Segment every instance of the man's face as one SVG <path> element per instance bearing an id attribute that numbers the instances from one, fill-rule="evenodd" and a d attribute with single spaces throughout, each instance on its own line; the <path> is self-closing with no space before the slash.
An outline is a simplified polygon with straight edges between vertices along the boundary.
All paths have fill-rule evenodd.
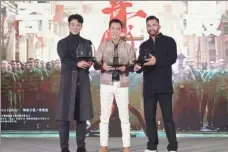
<path id="1" fill-rule="evenodd" d="M 17 62 L 16 65 L 17 69 L 20 70 L 21 70 L 21 66 L 20 62 Z"/>
<path id="2" fill-rule="evenodd" d="M 46 64 L 46 69 L 51 70 L 51 64 L 52 63 L 48 62 Z"/>
<path id="3" fill-rule="evenodd" d="M 55 63 L 55 68 L 56 70 L 60 70 L 61 68 L 61 64 L 60 60 L 56 60 Z"/>
<path id="4" fill-rule="evenodd" d="M 29 67 L 29 65 L 27 61 L 24 65 L 25 69 L 28 69 Z"/>
<path id="5" fill-rule="evenodd" d="M 16 69 L 16 62 L 11 62 L 11 65 L 12 69 Z"/>
<path id="6" fill-rule="evenodd" d="M 52 69 L 55 68 L 55 61 L 51 61 L 51 65 Z"/>
<path id="7" fill-rule="evenodd" d="M 75 20 L 75 19 L 71 21 L 70 21 L 69 25 L 69 29 L 72 34 L 75 35 L 79 34 L 82 28 L 82 24 L 77 21 L 79 20 Z"/>
<path id="8" fill-rule="evenodd" d="M 35 65 L 36 68 L 40 68 L 40 61 L 38 60 L 36 60 L 34 61 Z"/>
<path id="9" fill-rule="evenodd" d="M 6 61 L 2 61 L 2 62 L 1 66 L 3 70 L 7 70 L 8 68 L 8 62 Z"/>
<path id="10" fill-rule="evenodd" d="M 216 68 L 215 67 L 215 62 L 214 61 L 210 61 L 209 63 L 209 67 L 212 69 Z"/>
<path id="11" fill-rule="evenodd" d="M 194 61 L 192 60 L 188 60 L 188 64 L 190 67 L 194 67 Z"/>
<path id="12" fill-rule="evenodd" d="M 28 67 L 29 69 L 33 69 L 34 67 L 34 60 L 29 60 L 28 63 Z"/>
<path id="13" fill-rule="evenodd" d="M 12 67 L 11 64 L 8 63 L 8 70 L 11 71 L 12 71 Z"/>
<path id="14" fill-rule="evenodd" d="M 42 69 L 45 69 L 45 63 L 46 62 L 42 61 L 40 63 Z"/>
<path id="15" fill-rule="evenodd" d="M 153 19 L 154 20 L 148 20 L 146 24 L 147 31 L 149 35 L 153 37 L 154 36 L 155 36 L 159 33 L 160 27 L 159 22 L 158 24 L 157 20 Z"/>
<path id="16" fill-rule="evenodd" d="M 114 39 L 119 39 L 122 31 L 122 28 L 120 23 L 116 23 L 114 21 L 110 26 L 109 30 L 111 35 L 111 38 Z"/>

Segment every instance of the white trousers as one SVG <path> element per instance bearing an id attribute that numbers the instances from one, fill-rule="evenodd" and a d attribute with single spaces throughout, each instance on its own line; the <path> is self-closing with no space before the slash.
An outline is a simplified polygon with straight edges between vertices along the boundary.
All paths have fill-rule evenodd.
<path id="1" fill-rule="evenodd" d="M 109 133 L 108 135 L 109 129 L 109 121 L 112 109 L 112 106 L 114 98 L 115 97 L 119 113 L 119 115 L 121 123 L 122 137 L 123 147 L 130 147 L 130 132 L 129 113 L 128 106 L 129 102 L 128 93 L 128 87 L 120 88 L 120 83 L 115 81 L 113 85 L 105 85 L 101 84 L 100 89 L 100 98 L 101 106 L 100 125 L 100 145 L 103 146 L 108 146 L 108 139 Z"/>

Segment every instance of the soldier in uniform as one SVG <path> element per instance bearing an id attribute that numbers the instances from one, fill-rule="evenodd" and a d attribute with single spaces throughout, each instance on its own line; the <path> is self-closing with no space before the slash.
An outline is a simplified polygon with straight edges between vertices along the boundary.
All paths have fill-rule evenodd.
<path id="1" fill-rule="evenodd" d="M 175 101 L 174 108 L 174 120 L 179 131 L 180 130 L 187 130 L 190 124 L 189 123 L 187 120 L 190 118 L 191 113 L 189 110 L 189 98 L 188 94 L 189 82 L 193 80 L 194 80 L 194 76 L 190 68 L 186 63 L 186 59 L 184 62 L 184 58 L 186 58 L 182 55 L 180 55 L 178 56 L 179 60 L 178 68 L 177 69 L 173 71 L 174 92 L 174 103 Z"/>
<path id="2" fill-rule="evenodd" d="M 21 71 L 22 69 L 22 63 L 20 61 L 16 61 L 16 69 L 17 71 Z"/>
<path id="3" fill-rule="evenodd" d="M 51 63 L 51 69 L 54 69 L 55 67 L 55 61 L 53 60 L 49 63 Z"/>
<path id="4" fill-rule="evenodd" d="M 209 81 L 209 78 L 215 69 L 215 63 L 214 61 L 210 61 L 209 64 L 209 69 L 205 70 L 203 74 L 202 75 L 204 83 L 203 84 L 203 97 L 201 103 L 200 110 L 201 114 L 200 123 L 202 128 L 203 126 L 203 122 L 205 114 L 206 108 L 207 106 L 207 124 L 206 128 L 209 129 L 213 128 L 212 127 L 212 113 L 214 105 L 214 99 L 215 93 L 214 89 L 215 87 L 211 81 Z"/>
<path id="5" fill-rule="evenodd" d="M 39 69 L 35 68 L 34 61 L 34 59 L 33 58 L 29 58 L 28 61 L 29 66 L 28 70 L 24 71 L 22 78 L 23 80 L 24 78 L 24 103 L 23 108 L 31 108 L 38 107 L 40 106 L 40 100 L 39 102 L 40 96 L 40 86 L 43 79 L 43 77 L 41 72 Z M 33 121 L 25 121 L 25 127 L 28 129 L 34 129 L 35 125 L 38 125 Z M 32 117 L 35 113 L 31 113 L 31 110 L 30 112 L 30 116 Z M 38 105 L 39 103 L 39 106 L 36 105 Z"/>
<path id="6" fill-rule="evenodd" d="M 17 104 L 18 102 L 20 106 L 20 98 L 18 90 L 19 86 L 20 88 L 19 77 L 17 72 L 16 61 L 14 60 L 13 59 L 10 63 L 12 71 L 15 76 L 16 80 L 16 84 L 13 90 L 13 98 L 14 108 L 17 108 Z"/>
<path id="7" fill-rule="evenodd" d="M 39 69 L 35 68 L 34 63 L 34 59 L 32 58 L 30 58 L 28 59 L 29 69 L 27 70 L 23 73 L 24 85 L 25 95 L 24 93 L 25 101 L 25 105 L 22 107 L 30 107 L 30 108 L 35 106 L 35 105 L 39 99 L 39 95 L 40 85 L 43 79 L 43 77 L 41 71 Z"/>
<path id="8" fill-rule="evenodd" d="M 45 61 L 41 60 L 40 63 L 40 68 L 42 72 L 44 79 L 48 77 L 49 76 L 49 72 L 46 68 L 46 64 Z"/>
<path id="9" fill-rule="evenodd" d="M 10 62 L 7 62 L 8 68 L 7 66 L 9 72 L 10 70 L 12 73 L 12 67 Z"/>
<path id="10" fill-rule="evenodd" d="M 29 69 L 29 65 L 28 62 L 25 62 L 24 65 L 24 71 L 27 71 Z"/>
<path id="11" fill-rule="evenodd" d="M 49 74 L 51 72 L 52 68 L 51 67 L 51 63 L 49 62 L 46 63 L 46 68 Z"/>
<path id="12" fill-rule="evenodd" d="M 216 87 L 216 94 L 214 104 L 214 108 L 212 121 L 213 125 L 214 128 L 220 130 L 225 130 L 226 125 L 227 125 L 225 120 L 228 118 L 226 117 L 227 111 L 227 106 L 228 102 L 227 102 L 228 84 L 228 71 L 227 71 L 224 59 L 220 59 L 219 61 L 218 59 L 218 70 L 214 71 L 211 75 L 209 79 Z"/>
<path id="13" fill-rule="evenodd" d="M 42 68 L 41 63 L 41 61 L 39 59 L 35 59 L 35 68 L 39 69 L 41 72 L 44 80 L 48 78 L 48 73 L 46 69 L 44 68 Z M 41 90 L 40 91 L 40 100 L 42 103 L 42 105 L 46 105 L 45 104 L 47 100 L 47 94 Z"/>
<path id="14" fill-rule="evenodd" d="M 41 73 L 42 71 L 43 79 L 46 79 L 48 76 L 47 70 L 44 68 L 43 67 L 42 65 L 41 67 L 41 63 L 39 59 L 35 59 L 35 68 L 40 69 Z"/>
<path id="15" fill-rule="evenodd" d="M 41 87 L 42 92 L 47 93 L 47 101 L 48 101 L 47 105 L 49 109 L 51 116 L 50 116 L 53 121 L 51 124 L 54 125 L 50 128 L 57 127 L 56 122 L 54 117 L 56 116 L 51 114 L 55 114 L 56 110 L 58 96 L 60 85 L 61 67 L 61 63 L 59 59 L 58 58 L 55 62 L 55 69 L 51 71 L 51 72 L 48 78 L 43 81 Z"/>
<path id="16" fill-rule="evenodd" d="M 22 107 L 24 100 L 24 93 L 23 86 L 24 80 L 22 79 L 23 73 L 22 66 L 21 68 L 21 63 L 20 61 L 16 61 L 16 63 L 17 67 L 16 65 L 17 72 L 16 72 L 19 78 L 17 82 L 17 88 L 16 86 L 17 90 L 17 100 L 19 108 L 23 108 Z"/>
<path id="17" fill-rule="evenodd" d="M 198 130 L 200 129 L 200 103 L 202 99 L 202 89 L 203 79 L 199 70 L 194 67 L 194 60 L 189 58 L 188 60 L 188 64 L 191 69 L 192 73 L 194 77 L 194 80 L 191 81 L 189 87 L 189 99 L 190 101 L 188 109 L 189 108 L 191 112 L 191 113 L 189 121 L 190 127 L 189 129 Z"/>
<path id="18" fill-rule="evenodd" d="M 13 88 L 14 90 L 16 80 L 14 75 L 13 72 L 9 71 L 8 68 L 8 62 L 4 60 L 2 62 L 1 79 L 1 107 L 2 109 L 7 108 L 13 108 Z"/>

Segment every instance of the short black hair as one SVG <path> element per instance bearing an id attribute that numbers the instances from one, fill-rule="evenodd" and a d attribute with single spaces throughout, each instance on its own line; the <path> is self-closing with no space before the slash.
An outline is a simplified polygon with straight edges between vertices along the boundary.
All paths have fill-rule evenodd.
<path id="1" fill-rule="evenodd" d="M 68 21 L 69 25 L 72 20 L 76 20 L 80 23 L 83 24 L 84 20 L 82 16 L 79 14 L 73 14 L 69 16 L 68 19 Z"/>
<path id="2" fill-rule="evenodd" d="M 146 19 L 146 22 L 150 20 L 156 20 L 159 24 L 159 20 L 156 16 L 150 15 L 152 16 L 148 16 Z"/>
<path id="3" fill-rule="evenodd" d="M 123 25 L 122 22 L 118 19 L 112 19 L 109 23 L 109 29 L 112 23 L 119 23 L 121 25 L 121 29 Z"/>
<path id="4" fill-rule="evenodd" d="M 18 63 L 22 64 L 20 60 L 19 62 L 17 59 L 16 63 Z"/>

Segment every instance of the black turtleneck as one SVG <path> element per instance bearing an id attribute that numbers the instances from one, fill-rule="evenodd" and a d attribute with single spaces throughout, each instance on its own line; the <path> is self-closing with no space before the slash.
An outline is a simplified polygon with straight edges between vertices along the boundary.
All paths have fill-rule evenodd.
<path id="1" fill-rule="evenodd" d="M 70 33 L 68 37 L 67 38 L 67 42 L 68 46 L 70 49 L 75 48 L 77 48 L 79 43 L 82 41 L 82 40 L 79 34 L 75 35 L 71 33 Z"/>

